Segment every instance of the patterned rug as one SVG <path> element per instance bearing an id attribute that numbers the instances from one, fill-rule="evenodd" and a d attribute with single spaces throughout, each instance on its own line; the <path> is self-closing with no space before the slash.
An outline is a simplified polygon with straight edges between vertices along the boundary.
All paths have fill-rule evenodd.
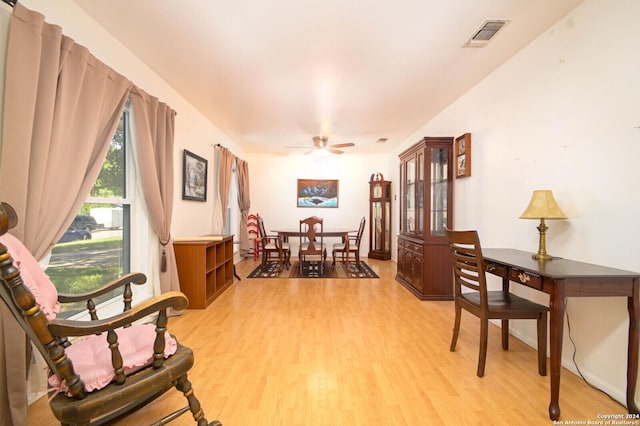
<path id="1" fill-rule="evenodd" d="M 282 272 L 278 272 L 279 264 L 276 262 L 267 262 L 264 268 L 260 265 L 249 274 L 246 278 L 380 278 L 365 261 L 360 261 L 360 269 L 357 268 L 355 262 L 350 262 L 346 264 L 342 262 L 336 262 L 335 268 L 331 267 L 330 262 L 327 262 L 322 274 L 319 273 L 319 262 L 305 262 L 302 275 L 299 273 L 299 262 L 295 260 L 288 270 L 283 268 Z"/>

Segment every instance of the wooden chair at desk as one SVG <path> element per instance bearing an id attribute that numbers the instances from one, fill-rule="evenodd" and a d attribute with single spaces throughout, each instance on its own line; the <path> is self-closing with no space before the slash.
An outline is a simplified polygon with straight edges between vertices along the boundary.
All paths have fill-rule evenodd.
<path id="1" fill-rule="evenodd" d="M 453 262 L 455 289 L 455 320 L 450 350 L 454 352 L 459 332 L 461 317 L 461 312 L 463 308 L 479 318 L 481 322 L 481 330 L 479 356 L 477 371 L 477 377 L 483 377 L 485 368 L 488 338 L 488 320 L 493 319 L 500 319 L 502 323 L 502 348 L 508 351 L 509 326 L 508 319 L 537 319 L 538 355 L 538 370 L 540 375 L 546 376 L 547 328 L 547 317 L 548 307 L 533 302 L 515 295 L 507 290 L 487 291 L 484 260 L 477 231 L 454 231 L 446 229 L 446 233 L 453 257 Z M 463 287 L 474 291 L 462 293 Z"/>
<path id="2" fill-rule="evenodd" d="M 319 274 L 322 275 L 327 255 L 326 245 L 324 244 L 323 227 L 323 219 L 315 216 L 300 220 L 299 270 L 300 274 L 302 275 L 305 263 L 310 257 L 319 257 Z"/>

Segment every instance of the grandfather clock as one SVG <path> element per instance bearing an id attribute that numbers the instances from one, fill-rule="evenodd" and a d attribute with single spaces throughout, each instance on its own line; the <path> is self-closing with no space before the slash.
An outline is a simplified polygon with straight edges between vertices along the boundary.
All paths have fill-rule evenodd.
<path id="1" fill-rule="evenodd" d="M 370 233 L 370 249 L 368 255 L 369 258 L 387 260 L 391 258 L 391 181 L 385 181 L 381 173 L 376 173 L 371 176 L 369 183 L 370 187 L 370 219 L 369 223 Z"/>

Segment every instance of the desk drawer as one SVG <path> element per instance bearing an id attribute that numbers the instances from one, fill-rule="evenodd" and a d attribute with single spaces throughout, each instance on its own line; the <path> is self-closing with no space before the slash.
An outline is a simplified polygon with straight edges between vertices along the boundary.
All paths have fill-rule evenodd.
<path id="1" fill-rule="evenodd" d="M 540 276 L 535 274 L 514 268 L 510 268 L 508 274 L 508 280 L 515 282 L 540 290 L 542 290 L 542 280 Z"/>
<path id="2" fill-rule="evenodd" d="M 485 265 L 485 271 L 488 273 L 505 278 L 507 277 L 507 267 L 504 265 L 497 264 L 492 262 L 486 262 Z"/>

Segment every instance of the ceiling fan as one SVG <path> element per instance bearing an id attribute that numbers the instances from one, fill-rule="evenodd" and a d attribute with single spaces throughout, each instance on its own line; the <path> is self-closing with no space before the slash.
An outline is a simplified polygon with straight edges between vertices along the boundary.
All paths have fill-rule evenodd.
<path id="1" fill-rule="evenodd" d="M 337 148 L 343 148 L 355 146 L 355 143 L 328 144 L 328 136 L 314 136 L 313 141 L 314 149 L 303 154 L 307 155 L 317 150 L 325 150 L 328 152 L 335 154 L 342 154 L 345 152 Z M 306 147 L 286 147 L 289 148 L 308 148 Z"/>

